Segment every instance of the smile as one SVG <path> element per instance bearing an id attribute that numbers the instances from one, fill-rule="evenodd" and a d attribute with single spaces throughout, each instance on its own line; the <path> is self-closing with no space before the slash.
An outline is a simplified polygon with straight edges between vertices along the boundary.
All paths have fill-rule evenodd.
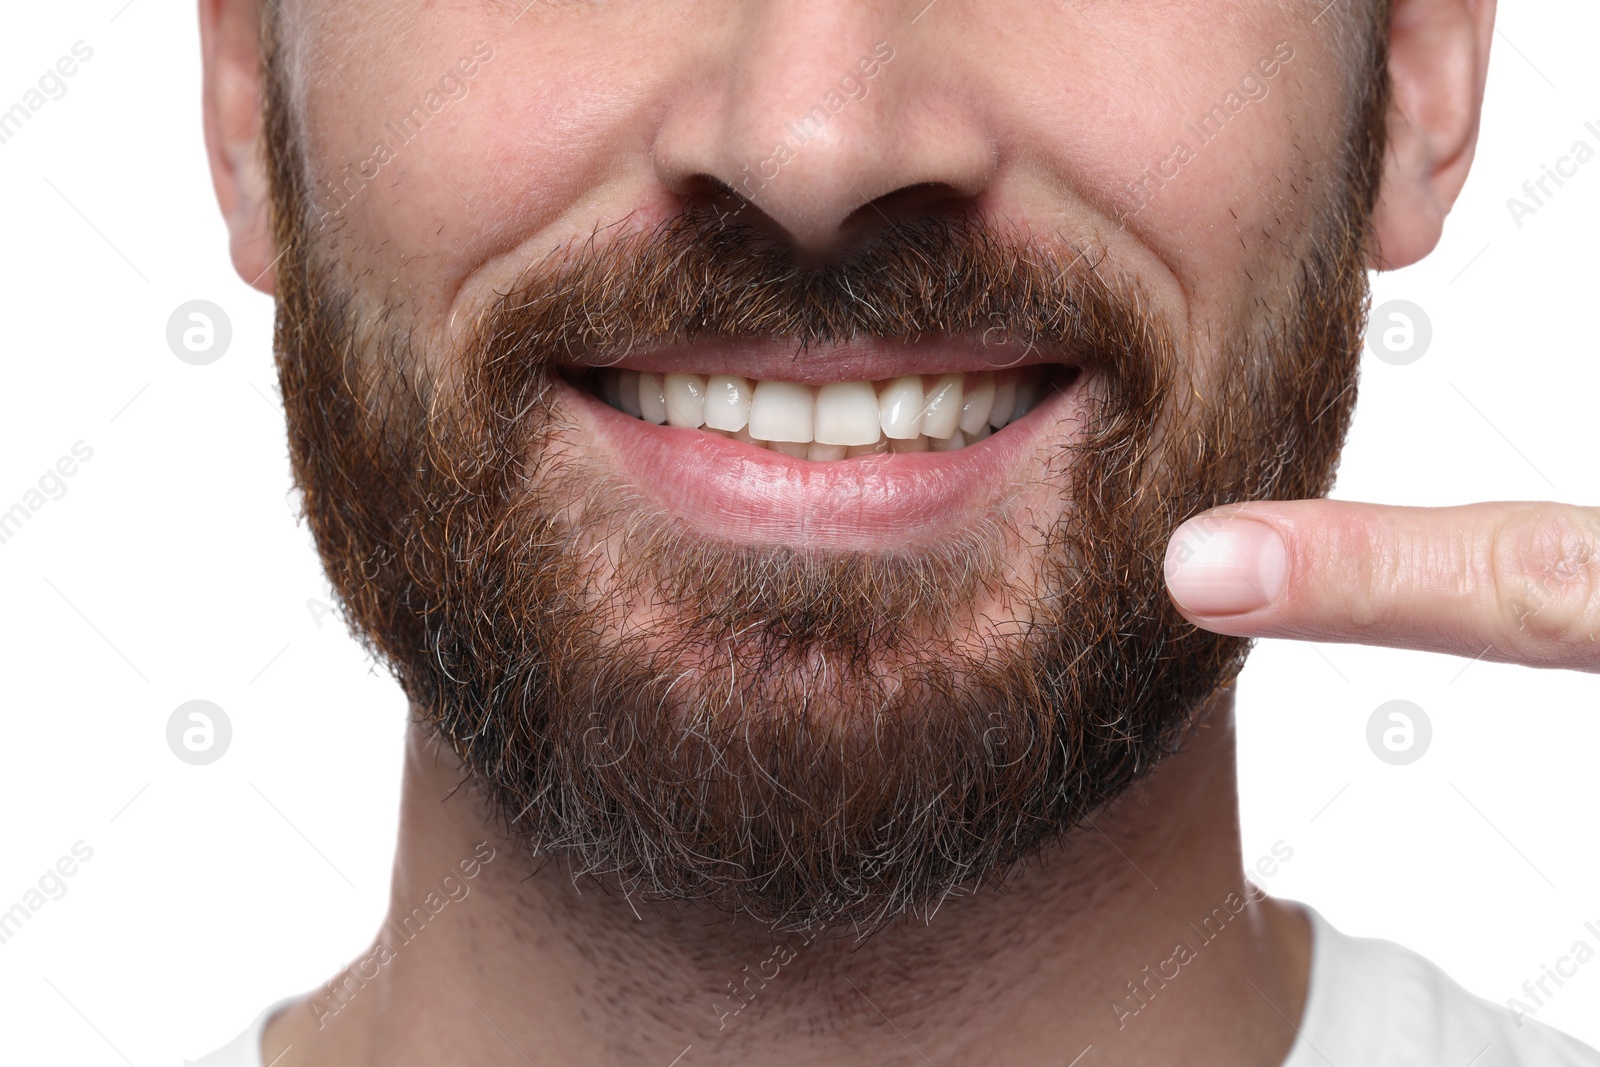
<path id="1" fill-rule="evenodd" d="M 1002 506 L 1023 485 L 1041 482 L 1041 470 L 1075 434 L 1074 417 L 1085 403 L 1082 368 L 1044 361 L 997 369 L 968 353 L 893 346 L 865 353 L 834 350 L 796 359 L 765 354 L 719 352 L 715 345 L 627 359 L 610 367 L 566 366 L 552 380 L 594 447 L 593 456 L 622 476 L 644 500 L 710 536 L 742 543 L 864 551 L 936 545 Z"/>
<path id="2" fill-rule="evenodd" d="M 1063 377 L 1056 366 L 1038 364 L 1014 369 L 932 375 L 908 374 L 886 379 L 843 381 L 814 385 L 778 379 L 753 380 L 738 375 L 654 372 L 614 368 L 595 369 L 584 383 L 614 409 L 652 424 L 696 429 L 810 462 L 832 462 L 873 454 L 957 451 L 979 442 L 1026 415 L 1037 404 L 1043 388 Z"/>

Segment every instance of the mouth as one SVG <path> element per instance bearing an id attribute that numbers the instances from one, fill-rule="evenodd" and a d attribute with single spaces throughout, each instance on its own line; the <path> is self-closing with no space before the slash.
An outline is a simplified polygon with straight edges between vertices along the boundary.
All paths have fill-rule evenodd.
<path id="1" fill-rule="evenodd" d="M 839 346 L 797 357 L 773 347 L 713 343 L 625 358 L 610 366 L 566 365 L 553 378 L 595 445 L 647 500 L 713 537 L 741 542 L 871 550 L 947 541 L 960 525 L 993 510 L 1027 474 L 1030 462 L 1048 463 L 1040 451 L 1082 405 L 1084 369 L 1037 355 L 1010 364 L 951 345 L 918 343 L 866 348 Z"/>
<path id="2" fill-rule="evenodd" d="M 958 451 L 978 443 L 1027 415 L 1049 389 L 1067 386 L 1077 371 L 1051 363 L 992 371 L 926 375 L 913 373 L 875 380 L 834 381 L 818 385 L 776 378 L 754 380 L 740 375 L 642 371 L 621 367 L 591 368 L 567 379 L 625 415 L 651 424 L 697 430 L 809 462 L 831 462 L 889 453 Z"/>

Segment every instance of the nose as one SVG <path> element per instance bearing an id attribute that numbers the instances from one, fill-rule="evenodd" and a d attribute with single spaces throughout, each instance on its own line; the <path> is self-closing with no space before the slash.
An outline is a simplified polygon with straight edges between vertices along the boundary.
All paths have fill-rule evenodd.
<path id="1" fill-rule="evenodd" d="M 941 48 L 957 46 L 914 24 L 922 0 L 906 5 L 845 0 L 742 0 L 719 26 L 701 31 L 706 47 L 692 65 L 657 129 L 654 156 L 657 179 L 670 191 L 684 198 L 730 191 L 759 211 L 741 210 L 746 220 L 777 230 L 802 258 L 827 257 L 893 221 L 976 199 L 991 182 L 996 168 L 993 140 L 973 102 L 964 98 L 950 76 L 958 64 L 940 63 Z"/>

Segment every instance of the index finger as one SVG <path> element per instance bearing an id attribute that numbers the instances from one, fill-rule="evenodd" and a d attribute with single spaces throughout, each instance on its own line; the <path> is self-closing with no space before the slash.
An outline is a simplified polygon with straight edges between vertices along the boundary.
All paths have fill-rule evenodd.
<path id="1" fill-rule="evenodd" d="M 1194 624 L 1219 633 L 1361 643 L 1444 652 L 1529 665 L 1600 671 L 1600 509 L 1545 502 L 1496 502 L 1437 508 L 1403 507 L 1325 500 L 1229 504 L 1186 520 L 1170 538 L 1165 563 L 1168 589 L 1180 611 Z"/>

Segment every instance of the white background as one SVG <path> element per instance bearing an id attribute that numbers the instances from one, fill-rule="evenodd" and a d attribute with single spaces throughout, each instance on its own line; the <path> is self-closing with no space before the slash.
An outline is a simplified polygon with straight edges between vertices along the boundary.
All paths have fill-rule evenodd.
<path id="1" fill-rule="evenodd" d="M 95 54 L 0 152 L 5 373 L 0 399 L 0 511 L 11 506 L 80 439 L 94 455 L 0 552 L 5 741 L 0 750 L 0 911 L 11 906 L 80 839 L 94 855 L 0 952 L 0 1062 L 170 1065 L 227 1040 L 268 1002 L 319 983 L 368 942 L 386 904 L 405 707 L 400 693 L 321 607 L 331 600 L 307 531 L 296 523 L 270 348 L 271 305 L 232 272 L 202 150 L 194 5 L 143 0 L 13 5 L 0 45 L 0 108 L 10 107 L 78 39 Z M 1240 682 L 1245 857 L 1285 840 L 1295 853 L 1267 887 L 1313 904 L 1345 931 L 1395 939 L 1435 959 L 1472 991 L 1501 1002 L 1583 938 L 1600 949 L 1600 856 L 1596 843 L 1600 678 L 1403 652 L 1264 642 Z M 1439 251 L 1422 265 L 1377 279 L 1375 300 L 1410 299 L 1432 319 L 1432 347 L 1410 366 L 1366 358 L 1358 413 L 1336 496 L 1439 506 L 1481 499 L 1549 498 L 1597 504 L 1596 431 L 1600 158 L 1589 163 L 1519 229 L 1505 202 L 1581 137 L 1600 149 L 1600 8 L 1509 3 L 1501 14 L 1478 161 Z M 232 718 L 232 747 L 216 765 L 189 767 L 166 748 L 165 723 L 181 702 L 211 699 Z M 1365 743 L 1368 715 L 1394 697 L 1417 702 L 1433 721 L 1432 748 L 1410 767 L 1380 763 Z M 164 338 L 174 308 L 199 297 L 224 307 L 235 339 L 220 361 L 198 368 L 175 359 Z M 1536 1017 L 1600 1046 L 1600 959 L 1581 969 Z"/>

